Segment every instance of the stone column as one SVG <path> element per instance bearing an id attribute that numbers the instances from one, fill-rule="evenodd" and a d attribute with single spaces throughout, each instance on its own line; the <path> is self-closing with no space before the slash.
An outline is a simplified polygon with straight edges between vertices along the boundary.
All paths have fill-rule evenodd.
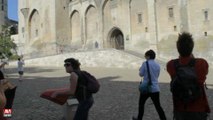
<path id="1" fill-rule="evenodd" d="M 180 32 L 189 31 L 188 17 L 187 2 L 189 1 L 185 0 L 181 0 L 179 1 L 180 5 L 179 3 L 180 9 L 180 19 L 181 17 L 180 22 Z"/>
<path id="2" fill-rule="evenodd" d="M 149 36 L 150 40 L 149 41 L 150 45 L 150 49 L 152 49 L 157 52 L 158 50 L 157 46 L 158 42 L 158 30 L 157 17 L 156 2 L 156 0 L 147 0 L 148 8 L 148 13 L 149 17 L 148 15 L 149 22 L 148 29 L 149 29 L 150 37 Z"/>
<path id="3" fill-rule="evenodd" d="M 100 41 L 99 48 L 104 48 L 105 44 L 104 46 L 105 43 L 104 38 L 104 16 L 103 9 L 101 6 L 100 8 L 98 16 L 99 14 L 99 37 Z"/>
<path id="4" fill-rule="evenodd" d="M 24 47 L 25 51 L 24 54 L 26 54 L 27 43 L 29 42 L 28 29 L 28 21 L 27 21 L 29 14 L 29 8 L 21 8 L 21 11 L 24 17 L 24 38 L 25 38 L 24 42 L 25 46 Z"/>
<path id="5" fill-rule="evenodd" d="M 81 5 L 81 12 L 80 16 L 81 20 L 81 39 L 83 44 L 82 48 L 83 47 L 84 50 L 86 43 L 86 19 L 85 12 L 82 6 L 82 3 Z"/>
<path id="6" fill-rule="evenodd" d="M 97 28 L 97 32 L 99 32 L 97 34 L 98 48 L 103 48 L 103 40 L 102 33 L 103 35 L 102 30 L 102 25 L 103 27 L 102 23 L 103 25 L 102 20 L 103 16 L 102 15 L 102 10 L 98 9 L 100 10 L 97 9 L 97 18 L 98 16 L 97 20 L 98 19 L 96 24 Z"/>

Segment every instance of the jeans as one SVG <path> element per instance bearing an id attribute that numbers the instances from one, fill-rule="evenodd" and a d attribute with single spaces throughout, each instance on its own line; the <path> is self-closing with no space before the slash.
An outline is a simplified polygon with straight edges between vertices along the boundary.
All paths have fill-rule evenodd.
<path id="1" fill-rule="evenodd" d="M 146 100 L 150 97 L 151 97 L 151 101 L 152 100 L 157 111 L 160 118 L 160 120 L 166 120 L 166 117 L 164 112 L 160 104 L 159 94 L 161 93 L 158 92 L 154 92 L 156 93 L 141 94 L 140 93 L 139 105 L 139 109 L 138 120 L 142 120 L 144 112 L 144 107 Z"/>
<path id="2" fill-rule="evenodd" d="M 92 95 L 91 97 L 84 100 L 80 101 L 76 112 L 75 115 L 74 120 L 88 120 L 88 116 L 89 110 L 92 106 L 94 102 Z"/>
<path id="3" fill-rule="evenodd" d="M 207 120 L 208 116 L 208 113 L 204 112 L 174 112 L 174 120 Z"/>

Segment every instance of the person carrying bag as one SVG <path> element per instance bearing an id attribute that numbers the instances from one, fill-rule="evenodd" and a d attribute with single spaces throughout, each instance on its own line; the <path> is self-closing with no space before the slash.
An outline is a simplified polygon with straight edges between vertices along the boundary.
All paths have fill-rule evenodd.
<path id="1" fill-rule="evenodd" d="M 151 75 L 150 74 L 148 61 L 146 61 L 146 63 L 148 74 L 148 82 L 146 83 L 141 80 L 139 87 L 139 90 L 141 94 L 147 94 L 151 92 L 151 88 L 152 84 L 151 79 Z"/>
<path id="2" fill-rule="evenodd" d="M 142 78 L 143 76 L 143 81 L 139 86 L 140 96 L 139 100 L 138 115 L 137 117 L 133 117 L 132 120 L 142 120 L 144 112 L 144 106 L 146 101 L 150 96 L 154 104 L 160 118 L 160 120 L 166 120 L 166 117 L 164 112 L 160 104 L 160 91 L 158 82 L 158 78 L 160 73 L 160 65 L 154 60 L 155 58 L 155 52 L 152 50 L 148 50 L 145 54 L 146 62 L 143 62 L 143 63 L 139 70 L 139 74 Z"/>

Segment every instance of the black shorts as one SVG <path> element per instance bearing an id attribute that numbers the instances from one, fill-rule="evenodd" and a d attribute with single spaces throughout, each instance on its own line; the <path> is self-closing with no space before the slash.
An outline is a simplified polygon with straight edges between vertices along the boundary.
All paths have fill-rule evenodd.
<path id="1" fill-rule="evenodd" d="M 25 73 L 22 71 L 18 71 L 19 75 L 23 75 Z"/>

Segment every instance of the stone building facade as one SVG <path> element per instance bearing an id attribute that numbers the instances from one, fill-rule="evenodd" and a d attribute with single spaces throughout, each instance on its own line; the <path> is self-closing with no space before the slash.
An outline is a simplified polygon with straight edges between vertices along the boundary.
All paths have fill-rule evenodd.
<path id="1" fill-rule="evenodd" d="M 69 52 L 80 50 L 89 50 L 107 48 L 114 48 L 124 50 L 130 50 L 142 53 L 150 48 L 156 50 L 159 56 L 166 59 L 177 55 L 175 44 L 179 33 L 185 31 L 190 31 L 195 39 L 196 47 L 195 45 L 196 52 L 195 54 L 209 59 L 213 59 L 211 51 L 213 47 L 212 41 L 213 37 L 213 11 L 211 7 L 213 4 L 212 0 L 19 0 L 19 38 L 21 43 L 23 43 L 23 54 L 33 57 L 44 55 L 49 55 L 58 53 Z"/>
<path id="2" fill-rule="evenodd" d="M 7 13 L 7 0 L 1 0 L 0 3 L 0 33 L 2 29 L 2 25 L 5 25 L 6 24 L 8 20 Z"/>

